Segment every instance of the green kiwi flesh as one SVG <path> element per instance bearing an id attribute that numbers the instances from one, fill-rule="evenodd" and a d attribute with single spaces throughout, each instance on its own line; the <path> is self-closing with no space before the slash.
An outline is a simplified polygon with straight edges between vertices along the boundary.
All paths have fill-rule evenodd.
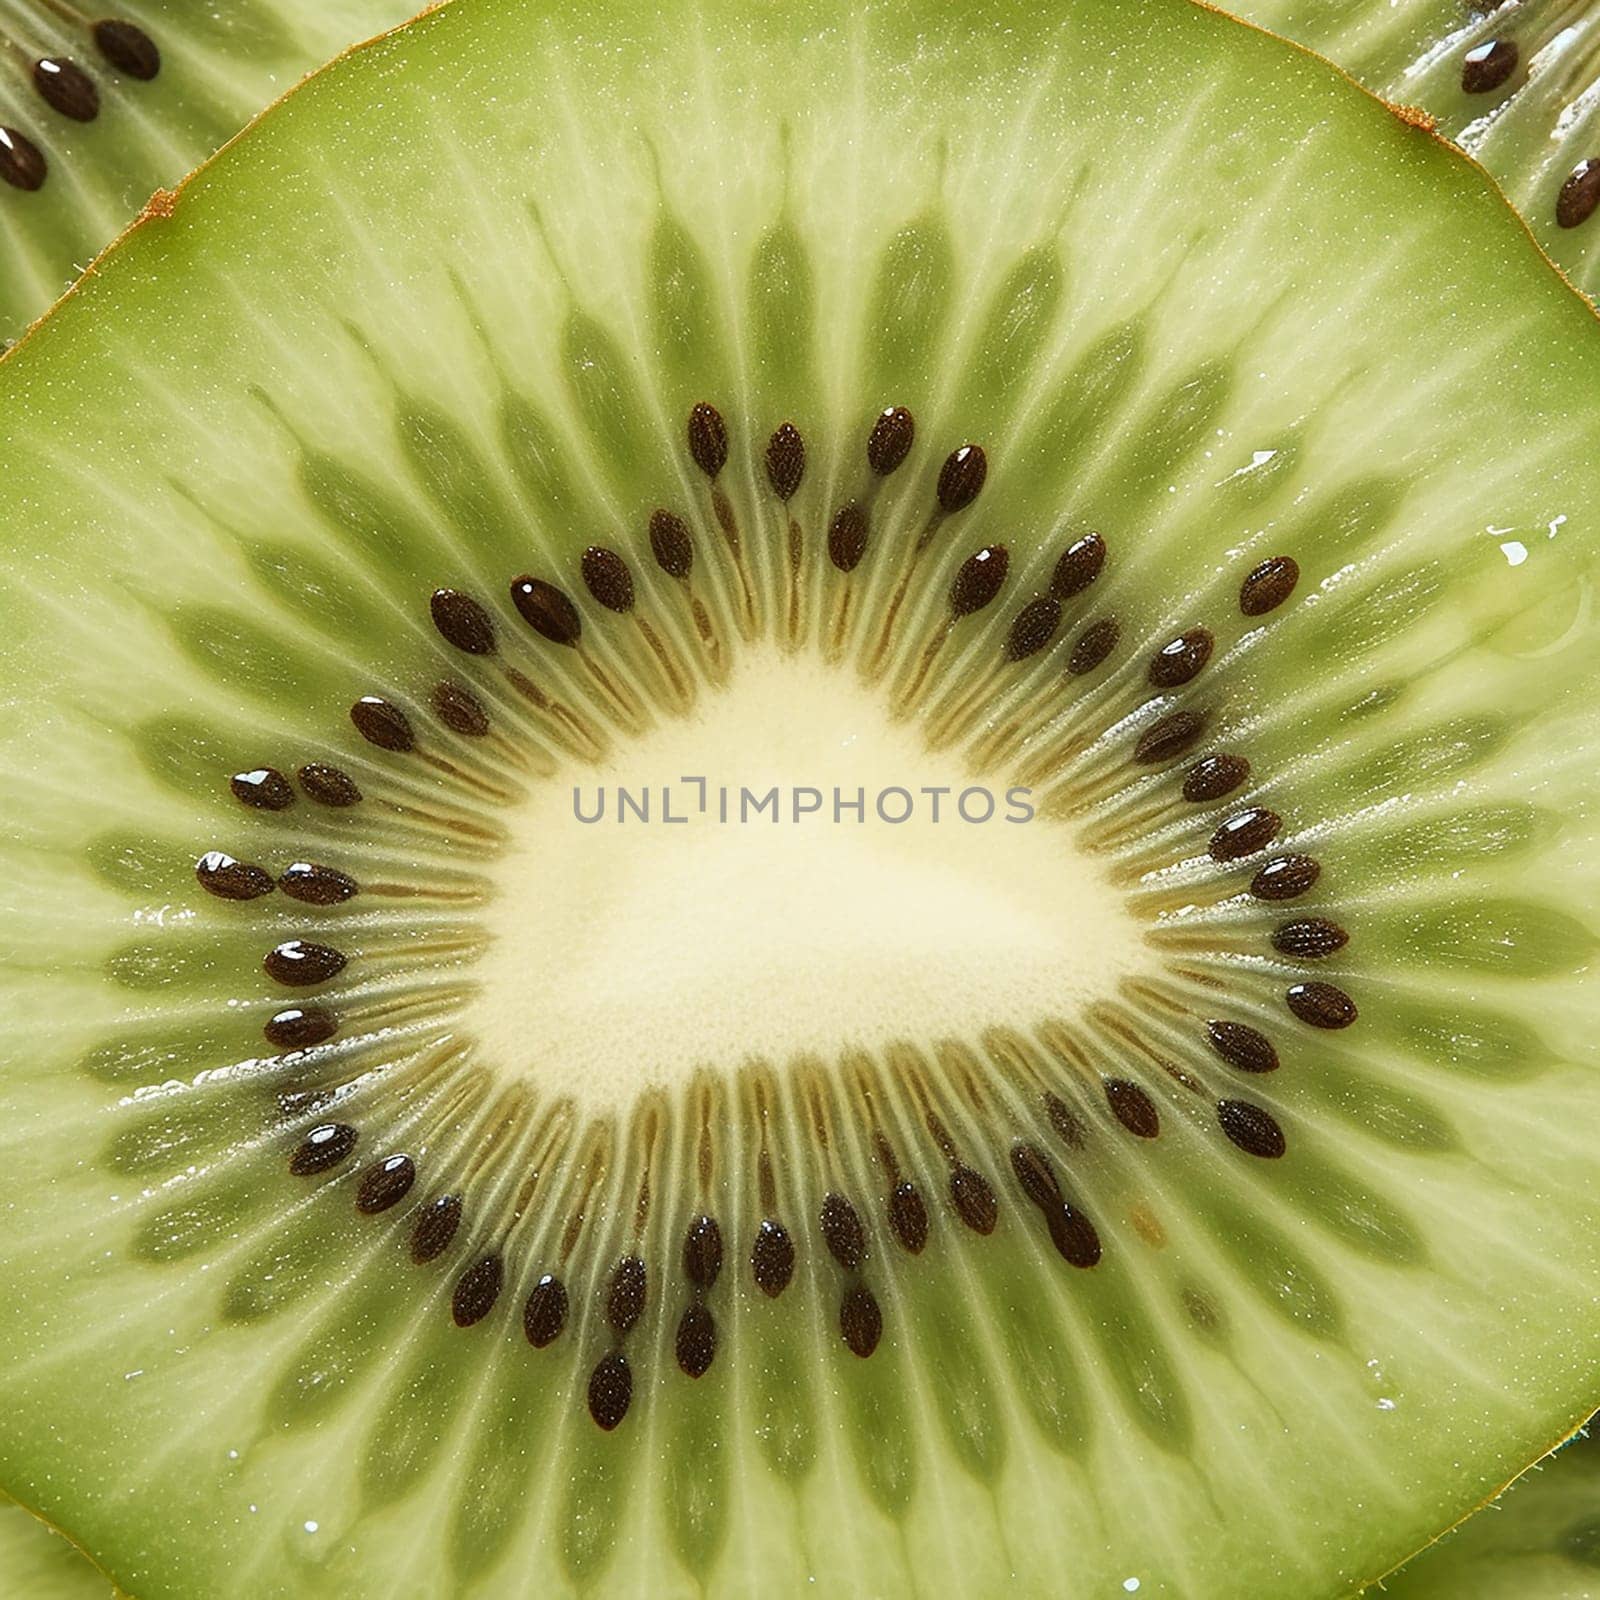
<path id="1" fill-rule="evenodd" d="M 205 6 L 193 0 L 126 0 L 107 14 L 54 0 L 0 0 L 0 346 L 16 338 L 138 213 L 160 187 L 173 185 L 270 101 L 347 45 L 403 21 L 421 6 L 402 0 L 232 0 Z"/>
<path id="2" fill-rule="evenodd" d="M 1497 1501 L 1385 1581 L 1382 1593 L 1400 1600 L 1584 1600 L 1600 1591 L 1600 1448 L 1591 1432 L 1578 1436 L 1532 1468 Z"/>
<path id="3" fill-rule="evenodd" d="M 1087 0 L 1048 20 L 1023 3 L 682 8 L 457 1 L 319 73 L 215 158 L 0 363 L 3 482 L 0 1073 L 0 1482 L 138 1595 L 1335 1595 L 1389 1570 L 1578 1425 L 1600 1349 L 1596 930 L 1594 527 L 1600 496 L 1600 335 L 1483 174 L 1307 53 L 1182 0 Z M 1027 787 L 1034 821 L 885 820 L 881 794 Z M 770 786 L 871 787 L 864 814 L 719 820 L 717 792 Z M 581 823 L 600 786 L 652 792 L 653 819 Z"/>
<path id="4" fill-rule="evenodd" d="M 1600 35 L 1600 5 L 1593 0 L 1510 0 L 1473 3 L 1462 0 L 1241 0 L 1227 9 L 1320 51 L 1394 104 L 1416 108 L 1437 120 L 1439 130 L 1483 163 L 1517 206 L 1546 251 L 1587 294 L 1600 293 Z"/>

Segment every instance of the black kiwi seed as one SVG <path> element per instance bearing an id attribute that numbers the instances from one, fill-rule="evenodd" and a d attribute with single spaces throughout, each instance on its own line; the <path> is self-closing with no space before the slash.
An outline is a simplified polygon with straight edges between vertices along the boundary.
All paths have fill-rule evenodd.
<path id="1" fill-rule="evenodd" d="M 859 1213 L 850 1201 L 835 1191 L 825 1196 L 820 1213 L 820 1224 L 826 1246 L 839 1265 L 849 1271 L 856 1270 L 866 1255 L 867 1243 L 865 1228 Z"/>
<path id="2" fill-rule="evenodd" d="M 505 1272 L 499 1255 L 490 1254 L 481 1258 L 465 1270 L 456 1282 L 452 1296 L 452 1317 L 457 1326 L 466 1328 L 482 1320 L 491 1311 L 499 1296 Z"/>
<path id="3" fill-rule="evenodd" d="M 910 1181 L 903 1181 L 895 1185 L 888 1198 L 887 1212 L 891 1228 L 902 1247 L 912 1255 L 920 1254 L 926 1244 L 929 1231 L 929 1220 L 926 1206 L 918 1189 Z"/>
<path id="4" fill-rule="evenodd" d="M 1357 1019 L 1358 1010 L 1353 1000 L 1342 990 L 1328 983 L 1312 981 L 1292 985 L 1285 995 L 1289 1008 L 1301 1021 L 1322 1029 L 1342 1029 L 1349 1026 Z"/>
<path id="5" fill-rule="evenodd" d="M 308 1048 L 332 1038 L 338 1030 L 337 1017 L 323 1006 L 288 1007 L 276 1013 L 264 1026 L 264 1035 L 268 1042 L 280 1049 L 299 1049 Z"/>
<path id="6" fill-rule="evenodd" d="M 1115 648 L 1120 638 L 1120 626 L 1114 617 L 1105 617 L 1092 622 L 1084 629 L 1075 642 L 1066 667 L 1070 674 L 1081 676 L 1086 675 L 1102 665 Z"/>
<path id="7" fill-rule="evenodd" d="M 630 1255 L 620 1259 L 613 1270 L 607 1295 L 606 1308 L 607 1321 L 618 1334 L 624 1334 L 632 1328 L 643 1311 L 647 1292 L 647 1274 L 644 1262 L 638 1256 Z"/>
<path id="8" fill-rule="evenodd" d="M 1221 798 L 1239 788 L 1248 778 L 1251 768 L 1247 758 L 1227 752 L 1214 752 L 1199 759 L 1186 773 L 1182 791 L 1184 799 L 1192 803 L 1204 803 Z"/>
<path id="9" fill-rule="evenodd" d="M 1155 764 L 1176 758 L 1190 750 L 1203 734 L 1206 724 L 1206 714 L 1195 710 L 1181 709 L 1162 718 L 1144 731 L 1134 748 L 1133 759 L 1138 764 Z"/>
<path id="10" fill-rule="evenodd" d="M 1062 611 L 1061 602 L 1052 596 L 1037 596 L 1029 601 L 1017 614 L 1014 619 L 1004 647 L 1004 655 L 1011 661 L 1022 661 L 1044 649 L 1053 639 L 1061 623 Z"/>
<path id="11" fill-rule="evenodd" d="M 1058 1252 L 1073 1265 L 1087 1268 L 1097 1264 L 1102 1254 L 1098 1235 L 1089 1219 L 1068 1204 L 1052 1221 L 1051 1235 Z"/>
<path id="12" fill-rule="evenodd" d="M 767 1218 L 759 1226 L 751 1251 L 751 1266 L 757 1286 L 769 1297 L 775 1298 L 781 1294 L 791 1281 L 795 1265 L 795 1249 L 789 1234 L 780 1222 Z"/>
<path id="13" fill-rule="evenodd" d="M 684 1309 L 677 1328 L 675 1340 L 675 1356 L 680 1369 L 688 1376 L 699 1379 L 713 1364 L 716 1348 L 716 1325 L 711 1313 L 700 1301 L 693 1301 Z"/>
<path id="14" fill-rule="evenodd" d="M 100 110 L 99 92 L 92 79 L 72 61 L 62 58 L 43 58 L 35 62 L 32 72 L 34 85 L 41 97 L 56 111 L 72 120 L 85 123 L 95 120 Z"/>
<path id="15" fill-rule="evenodd" d="M 1051 579 L 1050 592 L 1060 600 L 1072 598 L 1088 587 L 1099 577 L 1106 558 L 1106 546 L 1101 536 L 1094 531 L 1082 536 L 1069 545 L 1058 560 Z"/>
<path id="16" fill-rule="evenodd" d="M 657 509 L 652 513 L 649 523 L 649 536 L 652 552 L 658 565 L 667 575 L 677 579 L 686 579 L 692 567 L 694 554 L 692 538 L 684 520 L 667 509 Z"/>
<path id="17" fill-rule="evenodd" d="M 963 1164 L 958 1164 L 950 1171 L 949 1190 L 952 1203 L 964 1224 L 974 1232 L 986 1236 L 993 1232 L 998 1220 L 998 1202 L 992 1186 L 981 1173 Z"/>
<path id="18" fill-rule="evenodd" d="M 971 505 L 983 488 L 987 474 L 987 458 L 981 445 L 965 444 L 952 451 L 941 466 L 936 491 L 939 507 L 947 514 L 958 512 Z"/>
<path id="19" fill-rule="evenodd" d="M 861 507 L 854 502 L 846 502 L 836 513 L 829 530 L 828 551 L 830 560 L 837 569 L 847 573 L 853 571 L 864 555 L 868 537 L 868 519 Z"/>
<path id="20" fill-rule="evenodd" d="M 448 644 L 468 654 L 482 656 L 492 654 L 497 646 L 493 621 L 486 609 L 474 598 L 458 590 L 442 588 L 433 593 L 430 600 L 430 612 L 436 629 Z"/>
<path id="21" fill-rule="evenodd" d="M 886 476 L 894 472 L 904 461 L 912 446 L 915 430 L 913 415 L 903 407 L 889 407 L 882 411 L 874 423 L 867 445 L 867 456 L 870 469 L 880 476 Z"/>
<path id="22" fill-rule="evenodd" d="M 299 940 L 290 940 L 278 945 L 264 957 L 263 965 L 268 975 L 281 984 L 293 987 L 319 984 L 338 974 L 346 964 L 346 956 L 330 946 Z"/>
<path id="23" fill-rule="evenodd" d="M 295 794 L 286 777 L 276 769 L 264 767 L 236 774 L 230 780 L 230 789 L 235 798 L 251 808 L 273 811 L 283 810 L 294 803 Z"/>
<path id="24" fill-rule="evenodd" d="M 576 646 L 582 631 L 581 618 L 571 600 L 559 589 L 545 581 L 525 575 L 512 581 L 511 597 L 518 612 L 529 625 L 545 639 L 562 646 Z"/>
<path id="25" fill-rule="evenodd" d="M 634 584 L 631 572 L 625 560 L 616 552 L 606 547 L 589 546 L 581 557 L 581 574 L 585 585 L 596 602 L 613 613 L 624 614 L 631 610 L 635 602 Z"/>
<path id="26" fill-rule="evenodd" d="M 1265 1159 L 1281 1158 L 1285 1152 L 1286 1142 L 1280 1126 L 1266 1110 L 1249 1102 L 1230 1099 L 1218 1101 L 1217 1114 L 1219 1124 L 1230 1141 L 1246 1153 Z"/>
<path id="27" fill-rule="evenodd" d="M 765 454 L 765 467 L 769 483 L 778 499 L 788 502 L 798 490 L 804 475 L 806 455 L 803 439 L 797 428 L 790 422 L 785 421 L 775 430 L 768 443 Z"/>
<path id="28" fill-rule="evenodd" d="M 1264 849 L 1280 831 L 1283 822 L 1277 814 L 1264 808 L 1252 807 L 1228 817 L 1214 832 L 1208 846 L 1209 853 L 1216 862 L 1231 862 Z"/>
<path id="29" fill-rule="evenodd" d="M 1034 1146 L 1020 1143 L 1011 1148 L 1011 1166 L 1023 1191 L 1045 1217 L 1052 1243 L 1060 1255 L 1072 1265 L 1082 1268 L 1092 1267 L 1100 1260 L 1101 1248 L 1097 1232 L 1089 1218 L 1064 1199 L 1048 1157 Z"/>
<path id="30" fill-rule="evenodd" d="M 712 405 L 702 402 L 692 407 L 687 426 L 687 439 L 691 457 L 702 472 L 709 478 L 714 479 L 724 467 L 728 453 L 728 439 L 725 423 L 719 411 Z"/>
<path id="31" fill-rule="evenodd" d="M 1153 687 L 1164 688 L 1177 687 L 1192 681 L 1209 661 L 1214 645 L 1213 635 L 1208 629 L 1197 627 L 1185 631 L 1162 646 L 1151 659 L 1147 672 L 1148 681 Z"/>
<path id="32" fill-rule="evenodd" d="M 417 1213 L 410 1240 L 410 1254 L 413 1262 L 420 1265 L 433 1261 L 447 1249 L 455 1237 L 462 1217 L 463 1203 L 459 1195 L 447 1194 L 438 1197 L 420 1209 Z"/>
<path id="33" fill-rule="evenodd" d="M 222 851 L 212 850 L 200 857 L 195 868 L 196 877 L 201 887 L 216 897 L 233 901 L 253 900 L 271 892 L 273 884 L 270 874 L 259 866 L 239 861 Z"/>
<path id="34" fill-rule="evenodd" d="M 1288 956 L 1309 959 L 1320 959 L 1338 951 L 1348 943 L 1349 935 L 1341 926 L 1325 918 L 1309 918 L 1281 924 L 1272 934 L 1271 941 L 1275 949 Z"/>
<path id="35" fill-rule="evenodd" d="M 1250 884 L 1250 893 L 1256 898 L 1271 901 L 1280 901 L 1295 898 L 1309 890 L 1317 881 L 1321 872 L 1320 864 L 1313 858 L 1298 853 L 1272 858 L 1257 871 Z"/>
<path id="36" fill-rule="evenodd" d="M 1250 1073 L 1266 1073 L 1277 1069 L 1280 1063 L 1276 1049 L 1268 1038 L 1257 1030 L 1246 1025 L 1226 1020 L 1209 1020 L 1207 1026 L 1208 1041 L 1215 1052 L 1223 1061 L 1239 1070 Z"/>
<path id="37" fill-rule="evenodd" d="M 1276 556 L 1263 561 L 1252 570 L 1242 582 L 1239 597 L 1240 610 L 1245 616 L 1255 617 L 1269 613 L 1284 603 L 1296 587 L 1300 576 L 1298 565 L 1290 556 Z"/>
<path id="38" fill-rule="evenodd" d="M 622 1351 L 614 1351 L 604 1356 L 591 1373 L 587 1392 L 588 1406 L 592 1418 L 603 1430 L 610 1431 L 620 1424 L 629 1409 L 633 1386 L 631 1370 Z"/>
<path id="39" fill-rule="evenodd" d="M 442 724 L 452 731 L 465 737 L 482 737 L 488 733 L 491 725 L 488 713 L 478 698 L 462 685 L 451 681 L 440 681 L 433 689 L 430 696 L 431 707 Z"/>
<path id="40" fill-rule="evenodd" d="M 291 865 L 279 880 L 279 885 L 287 896 L 303 903 L 324 906 L 342 903 L 355 896 L 358 887 L 356 881 L 347 874 L 321 864 L 301 861 Z"/>
<path id="41" fill-rule="evenodd" d="M 159 74 L 161 59 L 158 48 L 150 36 L 131 22 L 117 19 L 107 19 L 95 23 L 92 30 L 93 39 L 101 54 L 114 69 L 128 76 L 144 81 L 151 81 Z"/>
<path id="42" fill-rule="evenodd" d="M 526 1339 L 534 1348 L 545 1348 L 557 1338 L 565 1325 L 569 1305 L 567 1291 L 560 1279 L 550 1274 L 543 1274 L 528 1295 L 524 1310 L 523 1324 Z"/>
<path id="43" fill-rule="evenodd" d="M 959 618 L 983 609 L 995 599 L 1004 583 L 1009 567 L 1009 552 L 1003 544 L 981 548 L 963 562 L 951 584 L 949 603 L 952 615 Z"/>
<path id="44" fill-rule="evenodd" d="M 359 1182 L 355 1202 L 357 1210 L 364 1215 L 377 1215 L 393 1207 L 409 1193 L 415 1181 L 416 1169 L 412 1158 L 404 1154 L 392 1154 L 374 1163 L 366 1169 Z"/>
<path id="45" fill-rule="evenodd" d="M 1108 1105 L 1121 1125 L 1137 1137 L 1148 1139 L 1157 1137 L 1160 1130 L 1159 1114 L 1155 1105 L 1143 1088 L 1129 1080 L 1109 1079 L 1102 1084 Z"/>
<path id="46" fill-rule="evenodd" d="M 1019 1142 L 1012 1147 L 1010 1158 L 1014 1174 L 1028 1199 L 1037 1205 L 1051 1205 L 1061 1202 L 1062 1196 L 1050 1162 L 1036 1147 Z"/>
<path id="47" fill-rule="evenodd" d="M 297 1176 L 309 1176 L 323 1172 L 343 1162 L 355 1149 L 358 1138 L 357 1130 L 346 1123 L 327 1123 L 314 1128 L 297 1147 L 290 1160 L 290 1172 Z"/>
<path id="48" fill-rule="evenodd" d="M 720 1227 L 710 1215 L 702 1215 L 691 1224 L 686 1235 L 683 1248 L 683 1269 L 690 1282 L 700 1289 L 709 1289 L 715 1284 L 723 1264 L 723 1242 Z"/>
<path id="49" fill-rule="evenodd" d="M 1555 213 L 1558 226 L 1567 229 L 1575 228 L 1587 220 L 1600 204 L 1600 158 L 1589 158 L 1579 162 L 1564 181 L 1557 197 Z"/>
<path id="50" fill-rule="evenodd" d="M 1521 53 L 1516 42 L 1510 39 L 1496 39 L 1481 43 L 1468 51 L 1463 58 L 1461 85 L 1463 91 L 1470 94 L 1490 92 L 1504 84 L 1516 69 Z"/>
<path id="51" fill-rule="evenodd" d="M 357 804 L 362 798 L 362 792 L 353 780 L 339 768 L 322 763 L 308 763 L 300 768 L 297 775 L 302 788 L 309 798 L 322 805 L 337 808 L 346 808 Z"/>
<path id="52" fill-rule="evenodd" d="M 385 699 L 375 696 L 362 696 L 350 709 L 351 721 L 363 738 L 378 748 L 395 752 L 406 752 L 414 748 L 415 738 L 409 719 L 401 709 Z"/>
<path id="53" fill-rule="evenodd" d="M 42 153 L 35 144 L 17 129 L 7 126 L 0 126 L 0 180 L 13 187 L 25 191 L 38 191 L 47 176 L 47 163 Z"/>
<path id="54" fill-rule="evenodd" d="M 854 1285 L 846 1290 L 841 1302 L 839 1322 L 841 1334 L 848 1348 L 858 1357 L 867 1358 L 874 1352 L 881 1338 L 883 1323 L 881 1310 L 875 1296 L 864 1286 Z"/>
<path id="55" fill-rule="evenodd" d="M 348 874 L 314 861 L 296 861 L 278 881 L 278 886 L 291 899 L 297 899 L 307 906 L 338 906 L 354 896 L 358 883 Z"/>

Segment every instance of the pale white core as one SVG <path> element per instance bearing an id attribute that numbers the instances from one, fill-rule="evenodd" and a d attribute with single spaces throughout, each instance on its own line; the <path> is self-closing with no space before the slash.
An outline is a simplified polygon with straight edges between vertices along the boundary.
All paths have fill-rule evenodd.
<path id="1" fill-rule="evenodd" d="M 1007 823 L 1006 774 L 975 779 L 951 756 L 929 755 L 911 722 L 894 724 L 880 695 L 810 656 L 747 656 L 726 692 L 704 691 L 696 714 L 623 743 L 604 769 L 577 769 L 538 789 L 511 820 L 516 842 L 499 865 L 471 1021 L 488 1062 L 595 1110 L 625 1107 L 644 1085 L 679 1082 L 700 1066 L 729 1071 L 756 1059 L 777 1065 L 801 1053 L 832 1061 L 842 1049 L 978 1038 L 987 1028 L 1069 1018 L 1086 1003 L 1112 994 L 1122 979 L 1155 966 L 1140 923 L 1066 826 L 1044 819 Z M 995 794 L 995 819 L 978 825 L 960 819 L 956 798 L 975 784 Z M 918 807 L 912 819 L 894 826 L 877 816 L 875 799 L 891 787 L 910 791 Z M 784 814 L 738 820 L 741 787 L 759 798 L 776 784 Z M 823 791 L 823 810 L 794 821 L 792 792 L 802 787 Z M 637 799 L 649 790 L 649 823 L 617 812 L 619 785 Z M 834 816 L 834 789 L 850 801 L 866 790 L 866 821 Z M 584 816 L 594 816 L 604 786 L 604 819 L 586 824 L 575 815 L 574 784 Z M 937 824 L 923 788 L 946 787 Z M 662 820 L 662 786 L 671 789 L 670 809 L 684 824 Z M 700 809 L 695 776 L 706 779 L 706 812 Z M 887 809 L 898 816 L 907 802 L 895 794 Z M 981 816 L 985 802 L 970 795 L 968 811 Z M 725 786 L 729 821 L 718 819 Z"/>

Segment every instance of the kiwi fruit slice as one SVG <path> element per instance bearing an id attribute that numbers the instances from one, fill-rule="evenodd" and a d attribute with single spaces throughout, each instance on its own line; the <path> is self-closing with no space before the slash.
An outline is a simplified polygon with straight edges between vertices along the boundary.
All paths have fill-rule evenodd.
<path id="1" fill-rule="evenodd" d="M 1391 0 L 1380 6 L 1361 0 L 1243 0 L 1229 9 L 1323 52 L 1388 100 L 1426 117 L 1487 167 L 1522 213 L 1541 244 L 1577 285 L 1592 295 L 1600 291 L 1600 202 L 1600 5 L 1593 0 Z"/>
<path id="2" fill-rule="evenodd" d="M 77 1548 L 22 1508 L 0 1496 L 0 1590 L 21 1600 L 114 1600 L 110 1582 Z"/>
<path id="3" fill-rule="evenodd" d="M 173 185 L 266 104 L 347 45 L 403 20 L 420 7 L 403 0 L 230 0 L 223 6 L 180 0 L 120 0 L 108 14 L 77 0 L 6 0 L 0 7 L 0 284 L 0 346 L 11 341 L 58 296 L 163 185 Z"/>
<path id="4" fill-rule="evenodd" d="M 1588 1432 L 1578 1436 L 1522 1477 L 1502 1498 L 1384 1582 L 1383 1593 L 1404 1600 L 1584 1600 L 1600 1592 L 1600 1446 Z"/>
<path id="5" fill-rule="evenodd" d="M 1057 18 L 1002 0 L 958 21 L 940 7 L 812 1 L 756 14 L 458 0 L 319 73 L 210 162 L 0 363 L 8 562 L 0 569 L 5 1057 L 0 1079 L 0 1481 L 138 1595 L 1338 1594 L 1391 1568 L 1580 1423 L 1600 1345 L 1596 1042 L 1593 555 L 1600 355 L 1591 309 L 1554 274 L 1483 173 L 1309 54 L 1184 0 L 1085 0 Z"/>

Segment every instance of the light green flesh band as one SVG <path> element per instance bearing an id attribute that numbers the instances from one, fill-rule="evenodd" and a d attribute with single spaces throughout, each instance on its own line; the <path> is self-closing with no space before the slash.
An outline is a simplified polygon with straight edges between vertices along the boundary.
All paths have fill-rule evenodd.
<path id="1" fill-rule="evenodd" d="M 6 563 L 0 573 L 0 1017 L 0 1482 L 143 1600 L 220 1596 L 1339 1596 L 1391 1569 L 1579 1424 L 1600 1354 L 1595 545 L 1600 500 L 1600 333 L 1482 173 L 1309 55 L 1181 0 L 1081 0 L 1047 21 L 1032 4 L 674 7 L 460 0 L 323 72 L 217 157 L 0 364 Z M 1031 824 L 581 825 L 565 807 L 573 786 L 807 783 L 826 773 L 1031 789 Z M 873 418 L 897 405 L 915 418 L 910 454 L 888 474 L 868 463 Z M 1019 615 L 1054 598 L 1055 631 L 1019 658 Z M 684 1246 L 704 1214 L 725 1246 L 719 1274 Z M 1092 583 L 1061 556 L 1094 530 L 1106 557 Z M 330 806 L 311 764 L 343 771 L 363 798 Z M 1226 755 L 1250 762 L 1226 794 L 1202 790 Z M 767 1249 L 777 1222 L 795 1251 L 782 1289 Z"/>

